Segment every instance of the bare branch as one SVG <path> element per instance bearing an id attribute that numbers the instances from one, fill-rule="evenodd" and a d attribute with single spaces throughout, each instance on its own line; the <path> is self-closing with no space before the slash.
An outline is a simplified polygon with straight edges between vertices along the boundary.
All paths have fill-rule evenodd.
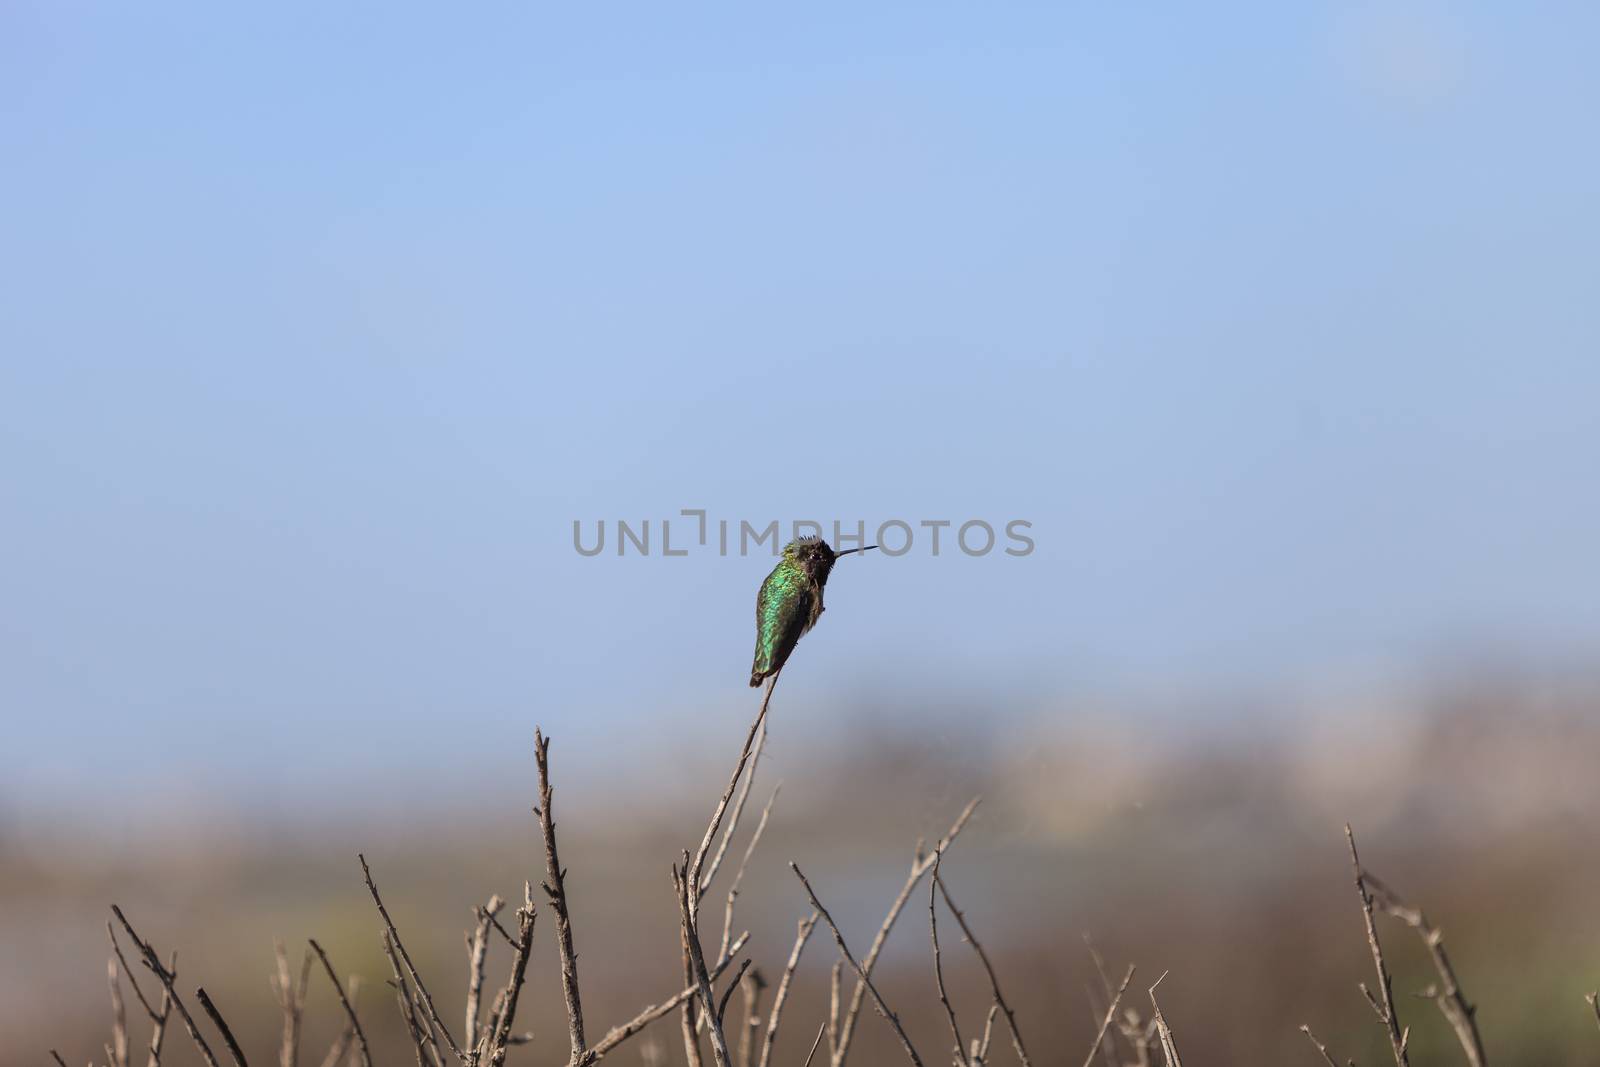
<path id="1" fill-rule="evenodd" d="M 672 869 L 672 880 L 679 899 L 681 931 L 688 951 L 691 969 L 697 987 L 701 1010 L 706 1018 L 706 1025 L 718 1067 L 732 1067 L 731 1057 L 698 937 L 695 930 L 691 888 L 694 876 L 686 850 L 683 855 L 683 871 L 675 864 Z"/>
<path id="2" fill-rule="evenodd" d="M 1093 1067 L 1094 1058 L 1102 1043 L 1115 1016 L 1116 1010 L 1135 972 L 1135 967 L 1130 965 L 1123 979 L 1113 995 L 1112 999 L 1086 1057 L 1083 1067 Z"/>
<path id="3" fill-rule="evenodd" d="M 346 1055 L 356 1036 L 354 1027 L 347 1022 L 322 1062 L 321 1067 L 335 1067 L 344 1062 Z M 349 982 L 349 994 L 352 1004 L 358 998 L 361 984 L 359 975 L 351 975 Z"/>
<path id="4" fill-rule="evenodd" d="M 575 1065 L 580 1062 L 587 1047 L 570 917 L 565 889 L 565 870 L 560 866 L 552 807 L 552 791 L 549 781 L 548 756 L 549 740 L 536 728 L 536 760 L 539 778 L 539 805 L 534 811 L 538 817 L 544 841 L 548 879 L 542 886 L 555 913 L 557 943 L 561 964 L 562 987 L 568 1019 L 571 1051 L 568 1064 Z"/>
<path id="5" fill-rule="evenodd" d="M 247 1067 L 247 1062 L 230 1028 L 203 987 L 197 987 L 196 996 L 203 1009 L 222 1035 L 225 1044 L 238 1067 Z"/>
<path id="6" fill-rule="evenodd" d="M 1155 995 L 1155 990 L 1165 978 L 1167 971 L 1149 988 L 1148 993 L 1151 1001 L 1154 1017 L 1167 1067 L 1182 1067 L 1179 1056 L 1172 1033 L 1165 1021 Z"/>
<path id="7" fill-rule="evenodd" d="M 758 713 L 749 730 L 732 775 L 715 808 L 701 843 L 686 871 L 691 915 L 697 918 L 703 882 L 708 887 L 710 882 L 702 874 L 707 855 L 716 836 L 744 770 L 751 757 L 757 736 L 766 719 L 768 707 L 781 670 L 769 677 Z M 696 928 L 691 923 L 691 933 Z"/>
<path id="8" fill-rule="evenodd" d="M 354 1007 L 329 958 L 318 942 L 311 938 L 308 943 L 311 949 L 320 960 L 335 990 L 356 1039 L 364 1067 L 371 1067 L 372 1062 L 366 1037 Z"/>
<path id="9" fill-rule="evenodd" d="M 485 906 L 475 909 L 476 925 L 468 940 L 469 970 L 469 983 L 465 1009 L 465 1030 L 464 1043 L 469 1050 L 476 1049 L 479 1042 L 479 1026 L 481 1019 L 481 994 L 484 981 L 488 947 L 488 935 L 493 917 L 505 904 L 498 895 L 492 895 Z"/>
<path id="10" fill-rule="evenodd" d="M 956 906 L 944 881 L 935 874 L 934 880 L 962 931 L 965 939 L 973 948 L 980 960 L 990 981 L 995 1001 L 1004 1013 L 1012 1036 L 1013 1046 L 1023 1067 L 1030 1067 L 1030 1061 L 1025 1049 L 1016 1020 L 1014 1011 L 1004 997 L 994 968 L 986 952 L 971 930 L 962 911 Z"/>
<path id="11" fill-rule="evenodd" d="M 768 1020 L 758 1067 L 768 1067 L 783 1010 L 786 1004 L 791 984 L 804 948 L 819 919 L 819 914 L 814 911 L 807 917 L 798 921 L 795 943 L 778 985 L 771 1014 Z"/>
<path id="12" fill-rule="evenodd" d="M 285 946 L 281 941 L 275 943 L 276 972 L 268 978 L 283 1014 L 283 1027 L 279 1059 L 280 1067 L 297 1067 L 299 1054 L 300 1034 L 312 955 L 309 949 L 304 953 L 298 982 L 291 970 Z"/>
<path id="13" fill-rule="evenodd" d="M 1381 999 L 1375 997 L 1362 986 L 1362 991 L 1386 1030 L 1397 1067 L 1410 1067 L 1407 1052 L 1407 1035 L 1402 1033 L 1394 1007 L 1391 978 L 1380 946 L 1373 915 L 1373 899 L 1366 884 L 1350 825 L 1346 824 L 1345 828 L 1354 874 L 1356 887 L 1361 901 L 1365 928 L 1374 963 Z"/>
<path id="14" fill-rule="evenodd" d="M 531 884 L 524 883 L 524 906 L 517 911 L 519 930 L 510 976 L 505 987 L 497 999 L 498 1011 L 490 1040 L 491 1067 L 502 1067 L 506 1057 L 507 1047 L 512 1041 L 511 1031 L 521 991 L 525 981 L 526 967 L 529 958 L 536 917 Z M 472 1053 L 475 1061 L 481 1057 L 481 1049 Z"/>
<path id="15" fill-rule="evenodd" d="M 735 905 L 740 885 L 753 854 L 768 824 L 772 809 L 781 788 L 781 782 L 774 789 L 762 813 L 728 891 L 725 909 L 722 936 L 718 957 L 719 963 L 728 957 Z M 729 826 L 730 834 L 739 819 L 740 809 L 736 808 Z M 753 780 L 756 768 L 753 762 L 750 775 L 746 779 L 747 787 Z M 706 879 L 714 878 L 715 874 L 714 868 Z M 760 750 L 758 746 L 757 755 L 759 760 Z M 766 733 L 763 728 L 763 740 Z"/>
<path id="16" fill-rule="evenodd" d="M 874 938 L 863 962 L 863 977 L 859 979 L 852 994 L 847 1012 L 836 1027 L 836 1039 L 833 1046 L 832 1067 L 842 1067 L 852 1042 L 855 1026 L 861 1010 L 866 992 L 865 977 L 870 976 L 895 922 L 921 878 L 933 865 L 934 857 L 946 851 L 967 823 L 981 798 L 975 796 L 962 811 L 950 829 L 936 845 L 932 854 L 924 855 L 919 850 L 906 881 Z"/>
<path id="17" fill-rule="evenodd" d="M 590 1049 L 580 1067 L 587 1067 L 639 1032 L 651 1023 L 665 1016 L 682 1004 L 692 1001 L 698 991 L 697 985 L 691 984 L 661 1004 L 647 1007 L 631 1020 L 614 1028 Z M 742 950 L 748 939 L 748 934 L 742 934 L 730 948 L 730 953 L 735 955 Z M 719 978 L 729 963 L 725 962 L 712 970 L 711 976 L 713 980 Z"/>
<path id="18" fill-rule="evenodd" d="M 956 1014 L 947 994 L 943 976 L 940 949 L 938 937 L 936 908 L 940 861 L 942 854 L 937 848 L 934 853 L 934 862 L 929 890 L 930 935 L 932 944 L 933 964 L 937 993 L 945 1012 L 954 1041 L 955 1061 L 960 1067 L 967 1067 L 969 1062 L 966 1045 L 961 1034 Z"/>
<path id="19" fill-rule="evenodd" d="M 979 1063 L 987 1063 L 989 1050 L 995 1021 L 1000 1009 L 998 1001 L 992 1003 L 986 1019 L 981 1041 L 974 1039 L 976 1047 L 973 1059 Z"/>
<path id="20" fill-rule="evenodd" d="M 420 1010 L 414 1003 L 409 984 L 405 979 L 403 969 L 388 930 L 383 930 L 381 940 L 384 953 L 391 966 L 392 984 L 396 992 L 397 1006 L 413 1043 L 417 1067 L 428 1067 L 430 1060 L 425 1044 L 425 1032 L 420 1020 Z M 431 1057 L 431 1062 L 438 1067 L 442 1060 L 436 1048 Z"/>
<path id="21" fill-rule="evenodd" d="M 751 964 L 751 960 L 747 957 L 741 965 L 727 988 L 719 999 L 717 1010 L 717 1020 L 725 1024 L 726 1012 L 726 1006 L 733 993 L 743 979 Z"/>
<path id="22" fill-rule="evenodd" d="M 824 1022 L 820 1027 L 805 1061 L 803 1067 L 810 1067 L 815 1056 L 827 1024 Z"/>
<path id="23" fill-rule="evenodd" d="M 107 960 L 107 975 L 113 1016 L 112 1041 L 107 1047 L 110 1067 L 128 1067 L 129 1044 L 125 1006 L 120 987 L 118 958 L 114 955 Z"/>
<path id="24" fill-rule="evenodd" d="M 767 983 L 759 970 L 753 970 L 741 985 L 743 993 L 744 1024 L 741 1030 L 739 1046 L 739 1067 L 755 1067 L 754 1054 L 754 1044 L 757 1032 L 761 1029 L 760 1002 Z"/>
<path id="25" fill-rule="evenodd" d="M 745 776 L 732 812 L 715 853 L 698 886 L 698 894 L 704 894 L 718 873 L 740 820 L 751 790 L 767 738 L 767 719 L 762 713 L 750 763 L 749 774 Z"/>
<path id="26" fill-rule="evenodd" d="M 807 879 L 795 863 L 791 862 L 790 866 L 804 887 L 814 909 L 828 925 L 843 957 L 857 973 L 859 980 L 872 996 L 876 1006 L 882 1016 L 889 1021 L 900 1040 L 909 1058 L 916 1067 L 923 1067 L 922 1062 L 898 1018 L 888 1007 L 872 982 L 865 968 L 857 962 L 849 950 L 837 926 L 812 889 Z"/>
<path id="27" fill-rule="evenodd" d="M 391 940 L 405 966 L 433 1024 L 442 1035 L 457 1059 L 464 1061 L 466 1057 L 449 1032 L 438 1012 L 430 995 L 401 940 L 397 930 L 382 901 L 363 854 L 357 854 L 362 868 L 366 885 L 386 926 Z"/>
<path id="28" fill-rule="evenodd" d="M 178 1011 L 194 1043 L 209 1067 L 218 1067 L 218 1063 L 208 1044 L 200 1033 L 194 1020 L 174 988 L 175 972 L 163 966 L 150 944 L 140 938 L 118 906 L 112 904 L 112 911 L 140 953 L 147 968 L 152 971 L 165 988 L 169 998 Z"/>
<path id="29" fill-rule="evenodd" d="M 1421 910 L 1410 906 L 1370 872 L 1361 871 L 1361 877 L 1372 899 L 1389 915 L 1401 921 L 1418 933 L 1440 978 L 1443 987 L 1431 987 L 1427 994 L 1434 1001 L 1453 1029 L 1471 1067 L 1485 1067 L 1486 1055 L 1476 1022 L 1476 1008 L 1466 998 L 1459 985 L 1452 965 L 1444 948 L 1442 930 L 1429 922 Z"/>
<path id="30" fill-rule="evenodd" d="M 1317 1039 L 1310 1029 L 1308 1025 L 1302 1024 L 1300 1029 L 1307 1037 L 1322 1059 L 1331 1067 L 1339 1067 L 1329 1053 L 1326 1046 Z"/>

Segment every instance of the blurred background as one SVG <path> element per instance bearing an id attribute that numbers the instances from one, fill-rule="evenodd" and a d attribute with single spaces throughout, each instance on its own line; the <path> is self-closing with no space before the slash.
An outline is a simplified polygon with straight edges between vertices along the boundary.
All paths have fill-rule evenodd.
<path id="1" fill-rule="evenodd" d="M 1084 935 L 1161 987 L 1181 1047 L 1202 1062 L 1312 1062 L 1305 1022 L 1342 1057 L 1381 1063 L 1384 1040 L 1354 985 L 1370 973 L 1341 825 L 1354 821 L 1369 865 L 1443 924 L 1493 1058 L 1520 1063 L 1593 1062 L 1600 1040 L 1580 995 L 1600 984 L 1592 828 L 1600 806 L 1600 616 L 1594 591 L 1600 408 L 1594 41 L 1600 10 L 1585 4 L 1222 5 L 1177 12 L 1101 7 L 523 8 L 280 5 L 261 10 L 13 2 L 0 6 L 0 1033 L 1 1062 L 101 1054 L 106 905 L 118 901 L 271 1059 L 271 941 L 318 937 L 370 986 L 363 1012 L 393 1022 L 355 852 L 364 848 L 438 994 L 458 1004 L 471 906 L 536 874 L 532 728 L 550 733 L 594 1030 L 673 990 L 679 967 L 666 865 L 697 840 L 751 715 L 752 603 L 767 555 L 661 555 L 662 519 L 685 545 L 694 508 L 729 522 L 910 523 L 913 550 L 840 563 L 823 624 L 799 646 L 777 698 L 758 792 L 786 783 L 740 904 L 758 966 L 775 978 L 805 900 L 783 864 L 794 858 L 863 946 L 901 883 L 917 836 L 937 837 L 974 792 L 987 797 L 944 872 L 1008 982 L 1039 1062 L 1080 1063 L 1093 1033 Z M 920 892 L 889 943 L 883 988 L 930 1050 L 943 1047 Z M 1397 992 L 1419 1056 L 1443 1058 L 1451 1037 L 1427 1002 L 1425 957 L 1392 927 Z M 830 946 L 815 939 L 778 1059 L 799 1063 L 824 1001 Z M 527 1009 L 543 1050 L 563 1046 L 550 927 L 539 930 Z M 946 970 L 970 1030 L 988 1005 L 983 978 L 951 929 Z M 954 527 L 976 518 L 1002 532 L 1000 549 L 978 558 L 953 549 Z M 858 1063 L 898 1056 L 886 1027 L 866 1019 Z M 652 526 L 651 552 L 616 555 L 615 522 Z M 319 1043 L 337 1021 L 325 987 L 308 1024 Z M 1003 553 L 1010 520 L 1030 522 L 1031 554 Z M 607 551 L 586 558 L 572 540 L 605 520 Z M 668 1064 L 683 1056 L 669 1022 L 655 1035 Z M 938 556 L 922 523 L 949 520 Z"/>

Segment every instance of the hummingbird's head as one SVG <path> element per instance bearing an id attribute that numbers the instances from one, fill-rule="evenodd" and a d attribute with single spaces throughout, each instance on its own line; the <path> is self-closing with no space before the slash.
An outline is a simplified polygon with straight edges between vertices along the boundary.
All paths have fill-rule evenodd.
<path id="1" fill-rule="evenodd" d="M 785 546 L 784 555 L 802 566 L 810 578 L 818 585 L 825 585 L 832 567 L 840 556 L 872 550 L 878 546 L 868 546 L 836 552 L 820 537 L 813 536 L 796 539 Z"/>
<path id="2" fill-rule="evenodd" d="M 819 585 L 825 584 L 837 555 L 821 537 L 803 537 L 795 540 L 786 546 L 784 554 L 792 559 L 802 567 L 810 578 Z"/>

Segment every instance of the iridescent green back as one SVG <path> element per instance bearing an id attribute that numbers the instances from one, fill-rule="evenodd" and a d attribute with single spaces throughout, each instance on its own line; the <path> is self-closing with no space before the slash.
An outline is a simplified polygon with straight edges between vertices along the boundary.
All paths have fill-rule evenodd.
<path id="1" fill-rule="evenodd" d="M 820 593 L 792 552 L 786 549 L 783 557 L 764 581 L 758 594 L 756 610 L 757 639 L 750 684 L 755 687 L 782 667 L 801 636 L 813 625 L 820 613 Z"/>

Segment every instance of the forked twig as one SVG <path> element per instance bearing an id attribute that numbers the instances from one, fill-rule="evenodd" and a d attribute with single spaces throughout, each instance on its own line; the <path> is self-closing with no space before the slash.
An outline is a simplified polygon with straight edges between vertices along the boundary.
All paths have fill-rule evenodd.
<path id="1" fill-rule="evenodd" d="M 201 1034 L 193 1018 L 174 988 L 175 972 L 163 966 L 151 945 L 141 939 L 117 905 L 112 905 L 112 911 L 140 953 L 145 966 L 153 972 L 164 987 L 172 1004 L 178 1011 L 192 1040 L 209 1067 L 218 1067 L 218 1063 L 209 1045 Z"/>
<path id="2" fill-rule="evenodd" d="M 898 1018 L 889 1008 L 870 979 L 868 972 L 855 960 L 835 922 L 817 897 L 805 876 L 795 863 L 791 862 L 790 866 L 805 889 L 814 909 L 828 925 L 842 956 L 857 974 L 860 981 L 871 995 L 880 1014 L 890 1022 L 909 1058 L 916 1067 L 923 1067 L 921 1060 Z"/>
<path id="3" fill-rule="evenodd" d="M 320 960 L 337 995 L 354 1035 L 364 1067 L 371 1067 L 372 1062 L 366 1036 L 359 1020 L 355 1009 L 327 954 L 315 939 L 309 939 L 308 945 Z"/>
<path id="4" fill-rule="evenodd" d="M 363 853 L 357 853 L 363 871 L 365 883 L 385 924 L 394 948 L 398 953 L 428 1013 L 432 1024 L 443 1037 L 458 1060 L 465 1060 L 465 1055 L 455 1041 L 439 1014 L 429 993 L 400 938 L 397 930 L 382 901 Z"/>
<path id="5" fill-rule="evenodd" d="M 1421 910 L 1408 905 L 1372 873 L 1363 871 L 1362 877 L 1374 901 L 1389 915 L 1403 922 L 1419 935 L 1439 976 L 1443 988 L 1432 986 L 1422 994 L 1433 1000 L 1454 1031 L 1471 1067 L 1485 1067 L 1486 1055 L 1476 1021 L 1476 1008 L 1466 998 L 1458 983 L 1453 967 L 1444 948 L 1442 930 L 1429 922 Z"/>
<path id="6" fill-rule="evenodd" d="M 531 884 L 524 882 L 524 903 L 517 913 L 519 931 L 507 984 L 496 999 L 497 1009 L 490 1031 L 473 1053 L 474 1063 L 480 1062 L 486 1044 L 491 1067 L 502 1067 L 512 1038 L 511 1028 L 513 1024 L 521 990 L 525 982 L 526 968 L 530 955 L 536 917 Z"/>
<path id="7" fill-rule="evenodd" d="M 1392 990 L 1392 980 L 1385 961 L 1377 934 L 1373 910 L 1373 898 L 1367 886 L 1357 852 L 1351 827 L 1347 822 L 1345 829 L 1355 880 L 1362 906 L 1363 916 L 1369 947 L 1372 953 L 1380 996 L 1375 998 L 1363 983 L 1359 988 L 1385 1028 L 1397 1067 L 1409 1067 L 1407 1049 L 1409 1030 L 1402 1031 L 1395 1011 Z"/>
<path id="8" fill-rule="evenodd" d="M 842 1067 L 847 1056 L 867 990 L 865 978 L 871 975 L 894 924 L 921 878 L 932 868 L 934 858 L 947 850 L 967 823 L 981 799 L 975 796 L 962 811 L 948 832 L 936 844 L 931 854 L 921 853 L 921 842 L 907 878 L 870 945 L 862 966 L 862 976 L 857 982 L 842 1020 L 835 1010 L 831 1017 L 836 1022 L 830 1032 L 834 1034 L 831 1067 Z"/>
<path id="9" fill-rule="evenodd" d="M 612 1029 L 587 1052 L 581 1067 L 587 1067 L 642 1030 L 651 1023 L 665 1016 L 686 1002 L 691 1002 L 698 992 L 698 986 L 691 984 L 661 1004 L 648 1006 L 631 1020 Z M 735 955 L 742 950 L 748 939 L 748 934 L 742 934 L 730 948 L 730 954 Z M 728 965 L 726 961 L 711 971 L 712 980 L 718 979 Z"/>
<path id="10" fill-rule="evenodd" d="M 994 999 L 1006 1017 L 1014 1048 L 1023 1067 L 1031 1067 L 1016 1020 L 1015 1012 L 1006 1000 L 1001 990 L 995 970 L 986 952 L 971 930 L 962 911 L 956 906 L 945 883 L 936 874 L 934 880 L 967 940 L 979 958 L 990 981 Z"/>

